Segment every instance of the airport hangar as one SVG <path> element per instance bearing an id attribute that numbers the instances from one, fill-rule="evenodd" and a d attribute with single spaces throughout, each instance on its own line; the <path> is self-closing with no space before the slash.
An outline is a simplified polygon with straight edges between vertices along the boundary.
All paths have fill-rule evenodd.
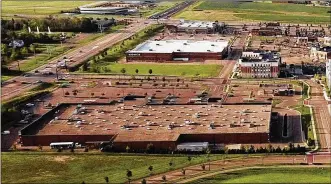
<path id="1" fill-rule="evenodd" d="M 115 151 L 124 151 L 128 145 L 131 150 L 145 150 L 148 144 L 152 143 L 155 149 L 160 150 L 175 150 L 177 145 L 182 143 L 205 142 L 215 145 L 230 144 L 245 144 L 268 143 L 271 117 L 271 104 L 236 104 L 222 105 L 218 104 L 198 105 L 124 105 L 123 103 L 111 105 L 108 102 L 103 104 L 60 104 L 20 131 L 20 141 L 23 146 L 47 146 L 54 142 L 76 142 L 80 144 L 85 145 L 112 141 Z"/>
<path id="2" fill-rule="evenodd" d="M 135 48 L 126 52 L 126 61 L 129 62 L 135 61 L 158 62 L 186 61 L 190 62 L 210 60 L 220 60 L 227 57 L 230 49 L 228 48 L 229 42 L 225 40 L 208 41 L 206 40 L 201 41 L 185 40 L 163 40 L 159 41 L 147 41 L 139 45 Z"/>

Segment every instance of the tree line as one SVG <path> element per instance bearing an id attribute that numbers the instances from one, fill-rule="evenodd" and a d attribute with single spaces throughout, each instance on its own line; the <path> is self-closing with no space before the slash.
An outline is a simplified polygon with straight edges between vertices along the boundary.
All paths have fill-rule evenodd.
<path id="1" fill-rule="evenodd" d="M 51 17 L 43 18 L 20 19 L 18 19 L 4 20 L 3 18 L 1 21 L 1 26 L 3 30 L 17 31 L 20 30 L 28 30 L 28 27 L 30 27 L 32 31 L 37 32 L 37 26 L 39 29 L 39 31 L 48 31 L 48 27 L 50 27 L 51 31 L 68 32 L 93 32 L 98 30 L 98 26 L 96 22 L 92 18 L 64 17 L 55 17 L 49 16 Z"/>

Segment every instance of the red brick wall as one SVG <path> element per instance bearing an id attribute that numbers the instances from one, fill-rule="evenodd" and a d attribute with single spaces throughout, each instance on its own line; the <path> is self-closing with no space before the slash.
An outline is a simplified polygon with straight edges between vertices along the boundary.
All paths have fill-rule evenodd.
<path id="1" fill-rule="evenodd" d="M 37 146 L 39 145 L 44 146 L 48 146 L 53 142 L 76 142 L 81 144 L 90 141 L 108 141 L 114 136 L 112 135 L 28 135 L 26 136 L 21 136 L 21 141 L 23 146 Z"/>
<path id="2" fill-rule="evenodd" d="M 131 56 L 128 54 L 126 54 L 126 58 L 127 62 L 136 61 L 157 61 L 172 61 L 173 59 L 173 54 L 171 53 L 140 53 L 140 56 Z"/>
<path id="3" fill-rule="evenodd" d="M 179 139 L 182 142 L 208 142 L 212 144 L 215 143 L 234 144 L 238 144 L 243 143 L 241 144 L 260 143 L 265 143 L 269 142 L 268 135 L 267 133 L 229 133 L 227 134 L 189 134 L 181 135 Z"/>
<path id="4" fill-rule="evenodd" d="M 126 54 L 126 58 L 127 62 L 138 61 L 145 61 L 158 62 L 173 61 L 173 58 L 189 58 L 190 61 L 195 61 L 214 60 L 218 60 L 222 59 L 222 57 L 223 53 L 213 53 L 215 52 L 207 53 L 195 53 L 179 52 L 175 52 L 170 54 L 168 53 L 140 53 L 140 55 L 138 56 L 131 56 L 128 54 Z"/>
<path id="5" fill-rule="evenodd" d="M 176 148 L 176 142 L 174 141 L 152 141 L 148 142 L 149 141 L 145 142 L 114 142 L 114 146 L 115 150 L 120 151 L 126 151 L 126 148 L 128 145 L 133 152 L 133 150 L 146 149 L 148 144 L 151 143 L 152 143 L 155 149 L 158 150 L 163 149 L 167 149 L 172 148 L 170 149 L 175 150 Z"/>

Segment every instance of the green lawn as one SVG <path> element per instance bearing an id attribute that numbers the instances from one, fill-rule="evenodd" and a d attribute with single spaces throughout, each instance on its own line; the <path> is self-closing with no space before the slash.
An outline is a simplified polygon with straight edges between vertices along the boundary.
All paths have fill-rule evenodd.
<path id="1" fill-rule="evenodd" d="M 1 82 L 7 81 L 8 80 L 16 76 L 2 75 L 1 76 Z"/>
<path id="2" fill-rule="evenodd" d="M 329 19 L 327 11 L 330 10 L 326 7 L 316 7 L 299 4 L 268 3 L 246 2 L 242 3 L 236 2 L 232 3 L 221 1 L 205 1 L 205 2 L 198 4 L 193 8 L 192 7 L 181 13 L 176 15 L 176 18 L 197 19 L 201 20 L 205 19 L 213 21 L 215 20 L 219 20 L 223 21 L 227 20 L 232 21 L 245 21 L 249 20 L 254 21 L 277 21 L 281 22 L 302 23 L 328 23 Z"/>
<path id="3" fill-rule="evenodd" d="M 56 57 L 64 53 L 70 49 L 69 47 L 65 46 L 60 46 L 55 44 L 53 45 L 48 45 L 50 52 L 51 50 L 51 55 L 46 51 L 47 49 L 40 54 L 36 55 L 36 57 L 32 57 L 20 65 L 20 70 L 24 72 L 27 72 L 33 70 L 38 67 L 48 63 L 50 60 L 51 59 Z M 44 48 L 48 47 L 45 45 L 43 45 Z"/>
<path id="4" fill-rule="evenodd" d="M 133 174 L 132 179 L 136 179 L 148 176 L 150 172 L 149 172 L 148 168 L 151 164 L 153 167 L 153 173 L 161 173 L 169 170 L 169 162 L 173 163 L 172 169 L 179 168 L 187 166 L 191 164 L 197 164 L 202 162 L 206 162 L 206 156 L 201 156 L 193 157 L 190 163 L 186 156 L 167 156 L 163 155 L 135 156 L 131 156 L 104 154 L 94 153 L 96 154 L 86 153 L 75 154 L 65 153 L 56 153 L 52 154 L 48 153 L 28 152 L 22 152 L 20 153 L 2 153 L 2 182 L 5 183 L 82 183 L 83 180 L 87 183 L 105 183 L 104 177 L 108 176 L 111 183 L 123 183 L 127 181 L 126 176 L 126 170 L 130 169 Z M 212 155 L 209 157 L 213 160 L 222 158 L 222 155 Z M 228 155 L 234 157 L 241 157 L 238 155 Z"/>
<path id="5" fill-rule="evenodd" d="M 210 184 L 223 183 L 331 183 L 331 173 L 329 168 L 283 168 L 258 168 L 236 171 L 222 174 L 218 174 L 212 177 L 205 178 L 201 179 L 191 182 L 192 183 L 206 183 Z"/>
<path id="6" fill-rule="evenodd" d="M 56 1 L 32 1 L 28 0 L 23 1 L 11 0 L 6 0 L 2 1 L 2 13 L 3 15 L 10 14 L 14 14 L 23 15 L 21 14 L 30 15 L 41 15 L 58 14 L 63 10 L 68 10 L 76 8 L 83 5 L 93 3 L 93 1 L 76 1 L 72 0 Z"/>
<path id="7" fill-rule="evenodd" d="M 197 73 L 198 75 L 204 77 L 214 77 L 218 76 L 219 72 L 221 71 L 222 67 L 221 65 L 212 64 L 190 65 L 184 65 L 162 64 L 127 64 L 111 63 L 106 66 L 111 70 L 111 73 L 117 73 L 121 74 L 121 69 L 124 68 L 126 69 L 126 74 L 128 74 L 132 75 L 136 74 L 135 71 L 137 69 L 139 70 L 139 74 L 149 74 L 149 69 L 152 69 L 152 74 L 157 75 L 164 75 L 185 76 L 191 76 L 189 77 L 196 76 Z"/>

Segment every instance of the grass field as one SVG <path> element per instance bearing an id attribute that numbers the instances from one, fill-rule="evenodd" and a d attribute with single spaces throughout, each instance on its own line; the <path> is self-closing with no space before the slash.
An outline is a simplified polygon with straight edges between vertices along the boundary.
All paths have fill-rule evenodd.
<path id="1" fill-rule="evenodd" d="M 277 21 L 281 22 L 302 23 L 328 23 L 329 19 L 327 11 L 330 10 L 326 7 L 317 7 L 309 6 L 298 4 L 267 3 L 247 2 L 242 3 L 236 2 L 232 3 L 226 2 L 208 1 L 203 2 L 195 4 L 194 6 L 189 8 L 185 11 L 175 16 L 177 18 L 181 18 L 199 20 L 209 20 L 213 21 L 217 20 L 222 21 Z"/>
<path id="2" fill-rule="evenodd" d="M 121 74 L 121 69 L 124 68 L 126 69 L 126 74 L 132 75 L 136 74 L 135 71 L 137 69 L 139 70 L 139 74 L 149 74 L 149 69 L 152 69 L 152 74 L 155 75 L 164 75 L 185 76 L 191 76 L 189 77 L 196 76 L 197 73 L 198 75 L 202 77 L 214 77 L 218 76 L 219 72 L 221 71 L 222 67 L 221 65 L 211 64 L 212 65 L 207 64 L 195 65 L 184 65 L 162 64 L 127 64 L 111 63 L 106 66 L 111 70 L 111 73 L 117 73 Z"/>
<path id="3" fill-rule="evenodd" d="M 123 183 L 127 181 L 126 174 L 126 170 L 130 169 L 133 174 L 132 179 L 142 178 L 150 174 L 148 168 L 151 164 L 153 167 L 153 173 L 161 173 L 169 170 L 169 162 L 173 163 L 172 168 L 180 168 L 192 164 L 197 164 L 202 162 L 206 162 L 206 156 L 201 156 L 193 157 L 190 163 L 186 156 L 157 156 L 153 155 L 145 156 L 128 156 L 100 154 L 92 154 L 88 153 L 82 154 L 58 153 L 50 154 L 42 153 L 22 152 L 20 153 L 2 153 L 2 182 L 5 183 L 82 183 L 82 181 L 89 183 L 105 183 L 104 177 L 108 176 L 111 183 Z M 221 159 L 223 155 L 210 155 L 210 159 Z M 239 157 L 239 155 L 228 155 L 234 157 Z"/>
<path id="4" fill-rule="evenodd" d="M 330 169 L 326 168 L 283 168 L 257 168 L 237 171 L 221 174 L 216 175 L 212 177 L 200 179 L 190 183 L 206 183 L 210 184 L 223 183 L 331 183 L 331 173 Z"/>
<path id="5" fill-rule="evenodd" d="M 58 1 L 27 1 L 28 0 L 22 1 L 13 0 L 9 1 L 10 0 L 6 0 L 2 1 L 2 15 L 11 14 L 9 15 L 17 14 L 22 15 L 20 14 L 31 15 L 43 15 L 56 14 L 60 13 L 61 10 L 70 10 L 82 5 L 93 3 L 93 1 L 76 1 L 72 0 Z"/>
<path id="6" fill-rule="evenodd" d="M 24 72 L 27 72 L 32 70 L 38 67 L 48 63 L 50 60 L 51 59 L 60 55 L 64 53 L 70 49 L 69 47 L 65 46 L 53 45 L 49 45 L 49 49 L 51 50 L 51 55 L 44 53 L 39 54 L 35 57 L 32 56 L 32 57 L 20 65 L 20 70 Z M 45 45 L 44 45 L 45 47 L 47 46 Z"/>

